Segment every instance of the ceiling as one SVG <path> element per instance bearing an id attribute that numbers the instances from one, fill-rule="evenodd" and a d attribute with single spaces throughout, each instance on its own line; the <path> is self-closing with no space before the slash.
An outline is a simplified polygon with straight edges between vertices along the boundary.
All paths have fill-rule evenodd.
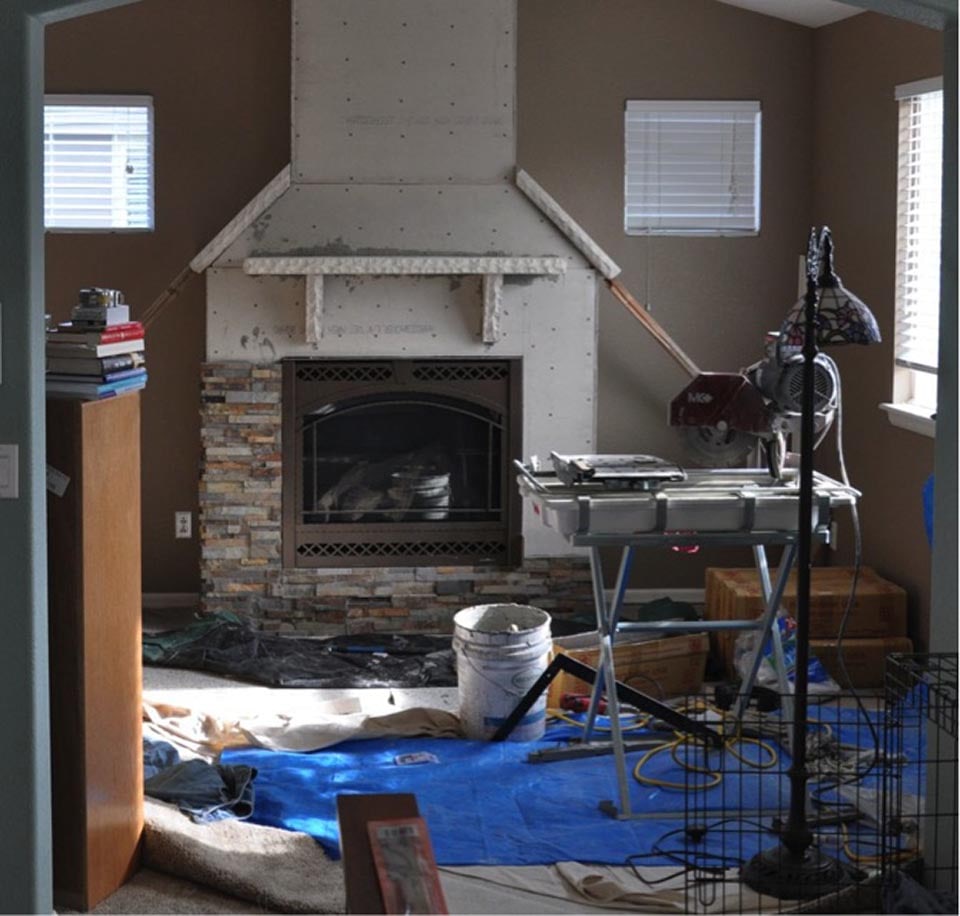
<path id="1" fill-rule="evenodd" d="M 863 11 L 859 8 L 836 0 L 719 0 L 722 2 L 756 12 L 772 16 L 813 28 L 829 24 L 856 14 Z"/>

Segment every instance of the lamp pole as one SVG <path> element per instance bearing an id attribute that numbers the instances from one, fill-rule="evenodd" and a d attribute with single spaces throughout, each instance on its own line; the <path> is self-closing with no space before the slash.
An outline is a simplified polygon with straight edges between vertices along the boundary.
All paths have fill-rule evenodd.
<path id="1" fill-rule="evenodd" d="M 827 855 L 814 845 L 807 818 L 807 729 L 811 567 L 812 563 L 815 393 L 815 362 L 821 330 L 823 289 L 839 289 L 839 280 L 832 274 L 832 243 L 829 229 L 824 227 L 818 237 L 816 229 L 811 230 L 806 261 L 806 288 L 803 311 L 802 371 L 797 546 L 796 644 L 794 682 L 791 765 L 788 771 L 790 794 L 788 817 L 777 846 L 763 850 L 744 864 L 741 874 L 743 881 L 753 889 L 783 899 L 808 899 L 836 890 L 850 881 L 850 873 L 839 861 Z"/>
<path id="2" fill-rule="evenodd" d="M 809 618 L 812 540 L 815 380 L 814 362 L 817 352 L 816 333 L 817 311 L 819 302 L 818 277 L 823 243 L 829 244 L 829 236 L 824 233 L 819 240 L 812 231 L 807 255 L 801 404 L 796 622 L 796 663 L 794 677 L 792 760 L 789 775 L 791 792 L 788 818 L 782 837 L 783 843 L 794 855 L 801 856 L 812 844 L 812 835 L 806 820 L 806 791 L 807 775 L 806 758 L 809 643 L 810 622 Z"/>

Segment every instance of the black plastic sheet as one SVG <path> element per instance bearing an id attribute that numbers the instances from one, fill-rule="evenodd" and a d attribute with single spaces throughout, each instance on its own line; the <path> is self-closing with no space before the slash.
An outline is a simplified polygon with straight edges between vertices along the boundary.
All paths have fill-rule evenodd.
<path id="1" fill-rule="evenodd" d="M 363 634 L 325 638 L 309 638 L 262 632 L 233 614 L 218 613 L 202 617 L 184 629 L 143 636 L 143 663 L 166 667 L 183 668 L 229 676 L 271 686 L 314 688 L 430 687 L 455 686 L 457 682 L 451 637 L 420 634 Z"/>

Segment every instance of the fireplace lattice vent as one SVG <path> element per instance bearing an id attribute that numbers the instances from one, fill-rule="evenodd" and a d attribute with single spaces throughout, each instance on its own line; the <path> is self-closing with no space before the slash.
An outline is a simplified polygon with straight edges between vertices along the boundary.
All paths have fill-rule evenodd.
<path id="1" fill-rule="evenodd" d="M 302 558 L 335 558 L 418 557 L 436 558 L 441 557 L 456 557 L 461 562 L 467 558 L 489 560 L 505 557 L 507 547 L 503 542 L 491 541 L 453 541 L 393 543 L 389 542 L 341 543 L 332 542 L 316 543 L 302 543 L 297 546 L 297 552 Z"/>
<path id="2" fill-rule="evenodd" d="M 473 364 L 461 365 L 453 364 L 442 365 L 422 366 L 415 368 L 412 374 L 415 380 L 423 382 L 489 381 L 499 381 L 509 378 L 509 368 L 503 365 L 483 365 Z"/>
<path id="3" fill-rule="evenodd" d="M 297 380 L 307 382 L 381 382 L 391 380 L 394 375 L 393 367 L 388 364 L 382 364 L 345 366 L 299 363 L 297 367 Z"/>

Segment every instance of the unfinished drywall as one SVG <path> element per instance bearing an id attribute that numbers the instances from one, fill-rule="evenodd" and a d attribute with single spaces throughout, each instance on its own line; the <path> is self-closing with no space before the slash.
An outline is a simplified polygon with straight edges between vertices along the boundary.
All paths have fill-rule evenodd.
<path id="1" fill-rule="evenodd" d="M 876 315 L 884 341 L 871 348 L 848 347 L 833 351 L 843 377 L 844 429 L 848 468 L 854 484 L 864 492 L 861 507 L 866 562 L 909 591 L 911 631 L 919 649 L 927 647 L 931 553 L 924 531 L 921 488 L 933 468 L 934 439 L 893 426 L 878 405 L 891 399 L 893 362 L 898 108 L 893 96 L 895 85 L 942 74 L 942 33 L 868 12 L 818 31 L 816 43 L 816 172 L 814 184 L 815 222 L 830 224 L 836 246 L 837 269 L 845 284 L 865 301 Z M 841 527 L 839 560 L 850 563 L 854 540 L 848 524 Z"/>
<path id="2" fill-rule="evenodd" d="M 402 0 L 366 0 L 361 5 L 352 0 L 294 0 L 295 29 L 293 47 L 295 73 L 293 171 L 295 181 L 342 183 L 423 183 L 496 181 L 508 178 L 514 167 L 515 0 Z"/>

